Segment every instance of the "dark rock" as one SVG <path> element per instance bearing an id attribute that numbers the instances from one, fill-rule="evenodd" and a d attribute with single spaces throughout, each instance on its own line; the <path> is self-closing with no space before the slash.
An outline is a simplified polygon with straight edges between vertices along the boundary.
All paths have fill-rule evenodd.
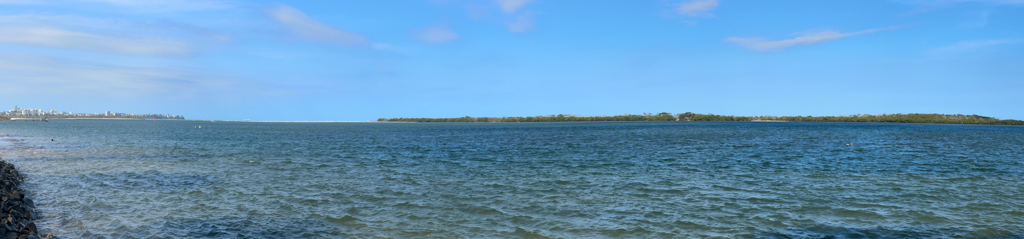
<path id="1" fill-rule="evenodd" d="M 31 221 L 33 218 L 34 202 L 26 197 L 19 185 L 23 178 L 13 165 L 4 161 L 0 160 L 0 179 L 3 183 L 0 187 L 0 215 L 0 237 L 28 239 L 26 238 L 39 239 L 38 229 L 35 223 Z M 47 235 L 47 238 L 52 238 L 52 235 Z"/>

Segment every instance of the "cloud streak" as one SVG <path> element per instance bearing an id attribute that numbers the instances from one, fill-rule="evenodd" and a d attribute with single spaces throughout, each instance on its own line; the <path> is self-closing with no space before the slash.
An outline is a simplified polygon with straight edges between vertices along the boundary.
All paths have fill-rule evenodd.
<path id="1" fill-rule="evenodd" d="M 506 23 L 506 27 L 509 32 L 518 33 L 528 32 L 534 28 L 534 21 L 530 14 L 514 14 L 522 8 L 534 0 L 496 0 L 500 8 L 509 16 L 512 21 Z"/>
<path id="2" fill-rule="evenodd" d="M 193 11 L 218 10 L 234 8 L 236 4 L 227 1 L 205 0 L 75 0 L 82 2 L 94 2 L 103 3 L 116 6 L 136 9 L 146 11 L 160 12 L 181 11 Z"/>
<path id="3" fill-rule="evenodd" d="M 200 91 L 239 88 L 237 84 L 222 78 L 193 73 L 187 70 L 152 67 L 138 67 L 89 63 L 64 59 L 31 55 L 15 55 L 5 54 L 0 56 L 0 78 L 4 79 L 5 91 L 12 93 L 22 91 L 31 92 L 41 89 L 63 94 L 78 95 L 130 97 L 158 94 L 169 94 L 179 96 L 191 94 Z"/>
<path id="4" fill-rule="evenodd" d="M 707 12 L 712 10 L 718 6 L 718 0 L 691 0 L 686 2 L 681 3 L 680 6 L 676 9 L 676 13 L 687 16 L 692 17 L 704 17 L 713 16 L 713 14 Z"/>
<path id="5" fill-rule="evenodd" d="M 842 38 L 871 33 L 879 31 L 896 29 L 900 27 L 890 27 L 886 28 L 880 28 L 861 31 L 856 32 L 842 33 L 838 31 L 830 30 L 805 33 L 795 38 L 789 39 L 772 41 L 765 38 L 752 38 L 730 37 L 725 39 L 726 42 L 730 42 L 749 49 L 757 51 L 780 51 L 786 48 L 799 45 L 810 45 L 822 43 L 835 40 Z"/>
<path id="6" fill-rule="evenodd" d="M 508 31 L 513 32 L 520 33 L 529 31 L 533 29 L 534 25 L 533 19 L 528 16 L 518 16 L 514 22 L 509 23 L 507 27 Z"/>
<path id="7" fill-rule="evenodd" d="M 509 13 L 514 13 L 516 12 L 524 6 L 533 1 L 531 0 L 497 0 L 499 6 L 504 12 Z"/>
<path id="8" fill-rule="evenodd" d="M 64 5 L 72 3 L 99 3 L 117 7 L 132 9 L 141 12 L 162 12 L 185 11 L 219 10 L 236 8 L 237 4 L 229 1 L 209 0 L 0 0 L 0 4 L 13 5 Z"/>
<path id="9" fill-rule="evenodd" d="M 225 32 L 168 20 L 150 21 L 142 21 L 113 18 L 94 18 L 69 15 L 43 15 L 27 14 L 25 15 L 0 15 L 0 44 L 10 44 L 52 48 L 77 50 L 112 54 L 165 57 L 170 56 L 187 56 L 199 51 L 209 44 L 222 44 L 232 42 L 232 37 Z"/>
<path id="10" fill-rule="evenodd" d="M 43 2 L 36 0 L 0 0 L 0 4 L 9 5 L 41 5 Z"/>
<path id="11" fill-rule="evenodd" d="M 431 43 L 442 43 L 446 42 L 453 41 L 461 37 L 456 33 L 447 28 L 441 27 L 432 27 L 430 28 L 424 29 L 416 31 L 416 38 L 421 41 Z"/>
<path id="12" fill-rule="evenodd" d="M 88 51 L 106 53 L 149 56 L 173 56 L 190 54 L 193 50 L 192 44 L 178 40 L 150 37 L 110 36 L 62 29 L 53 27 L 0 27 L 0 43 L 27 45 Z"/>
<path id="13" fill-rule="evenodd" d="M 365 36 L 340 29 L 321 22 L 311 18 L 301 11 L 291 6 L 281 4 L 278 7 L 266 10 L 267 14 L 274 20 L 288 28 L 292 31 L 307 39 L 320 42 L 352 46 L 366 45 L 370 42 Z"/>

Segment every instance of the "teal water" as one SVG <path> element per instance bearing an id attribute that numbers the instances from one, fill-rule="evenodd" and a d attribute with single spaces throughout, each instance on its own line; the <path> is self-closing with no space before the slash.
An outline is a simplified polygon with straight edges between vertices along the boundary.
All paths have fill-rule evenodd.
<path id="1" fill-rule="evenodd" d="M 661 122 L 511 123 L 264 123 L 184 121 L 56 120 L 49 122 L 0 122 L 0 157 L 18 166 L 43 218 L 37 223 L 42 230 L 66 238 L 639 238 L 1008 238 L 1024 238 L 1024 127 L 1006 126 L 856 123 Z"/>

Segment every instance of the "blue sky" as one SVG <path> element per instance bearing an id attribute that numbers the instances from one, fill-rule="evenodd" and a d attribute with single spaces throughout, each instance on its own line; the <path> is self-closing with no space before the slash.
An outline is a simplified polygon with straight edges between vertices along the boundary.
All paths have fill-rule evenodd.
<path id="1" fill-rule="evenodd" d="M 584 1 L 517 0 L 231 1 L 201 0 L 0 0 L 0 109 L 14 106 L 84 112 L 178 113 L 192 119 L 241 120 L 374 120 L 379 117 L 523 116 L 557 114 L 606 115 L 651 112 L 691 112 L 736 115 L 833 115 L 899 113 L 962 113 L 1024 120 L 1024 4 L 1024 0 L 882 0 L 874 1 L 606 0 Z"/>

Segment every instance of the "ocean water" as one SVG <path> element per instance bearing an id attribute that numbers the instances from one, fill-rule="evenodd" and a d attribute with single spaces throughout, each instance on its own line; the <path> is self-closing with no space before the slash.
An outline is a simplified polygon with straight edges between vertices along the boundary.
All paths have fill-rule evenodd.
<path id="1" fill-rule="evenodd" d="M 518 123 L 281 123 L 114 120 L 54 120 L 50 122 L 0 122 L 0 158 L 16 164 L 27 179 L 25 184 L 41 213 L 37 223 L 44 232 L 68 238 L 768 238 L 1023 238 L 1024 226 L 1024 127 L 1008 126 L 862 123 L 656 122 Z"/>

